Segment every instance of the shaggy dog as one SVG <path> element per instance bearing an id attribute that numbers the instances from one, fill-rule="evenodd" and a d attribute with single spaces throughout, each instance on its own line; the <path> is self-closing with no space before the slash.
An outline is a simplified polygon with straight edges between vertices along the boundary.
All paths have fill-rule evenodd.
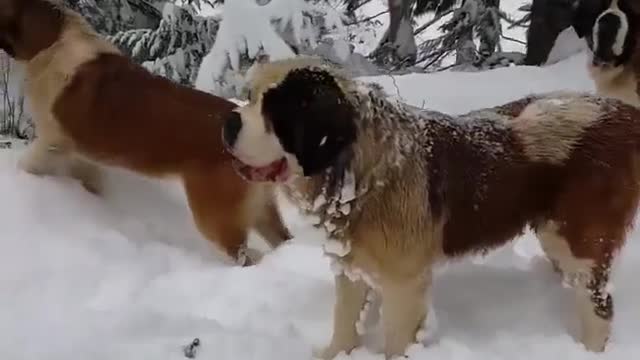
<path id="1" fill-rule="evenodd" d="M 125 57 L 111 44 L 94 32 L 81 16 L 49 0 L 0 0 L 0 47 L 26 68 L 26 97 L 30 104 L 36 128 L 36 138 L 20 162 L 22 169 L 34 174 L 65 174 L 79 179 L 88 190 L 99 194 L 101 188 L 98 164 L 122 167 L 148 176 L 161 177 L 177 177 L 183 182 L 195 223 L 204 236 L 220 246 L 234 260 L 245 264 L 244 250 L 249 229 L 254 228 L 274 247 L 290 237 L 273 199 L 273 185 L 249 184 L 238 176 L 231 166 L 230 156 L 224 151 L 220 137 L 223 117 L 236 106 L 227 100 L 176 84 L 166 79 L 151 74 Z"/>
<path id="2" fill-rule="evenodd" d="M 615 99 L 572 93 L 553 93 L 528 97 L 499 106 L 454 117 L 431 111 L 423 111 L 389 100 L 379 87 L 356 82 L 325 64 L 306 58 L 259 65 L 252 74 L 250 103 L 229 114 L 223 133 L 225 144 L 234 155 L 236 170 L 252 182 L 281 182 L 292 201 L 325 229 L 330 239 L 324 250 L 334 259 L 337 271 L 333 337 L 330 345 L 318 355 L 329 360 L 342 351 L 349 352 L 360 344 L 356 325 L 370 289 L 381 294 L 386 357 L 402 354 L 413 340 L 427 315 L 425 305 L 430 289 L 433 266 L 438 262 L 492 249 L 508 242 L 530 226 L 535 230 L 549 258 L 573 283 L 577 297 L 576 314 L 581 322 L 581 341 L 589 351 L 604 351 L 613 318 L 613 299 L 607 287 L 611 266 L 634 219 L 640 193 L 640 110 Z"/>
<path id="3" fill-rule="evenodd" d="M 589 73 L 595 84 L 599 95 L 613 97 L 640 107 L 640 94 L 639 90 L 640 78 L 640 54 L 637 47 L 640 34 L 640 8 L 637 4 L 637 0 L 577 0 L 574 27 L 579 36 L 586 39 L 588 46 L 592 53 L 588 67 Z"/>

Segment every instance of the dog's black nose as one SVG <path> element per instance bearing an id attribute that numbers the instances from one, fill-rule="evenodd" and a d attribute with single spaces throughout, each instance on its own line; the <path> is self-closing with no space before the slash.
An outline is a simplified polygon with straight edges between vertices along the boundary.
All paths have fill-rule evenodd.
<path id="1" fill-rule="evenodd" d="M 241 117 L 239 113 L 232 111 L 228 116 L 225 122 L 223 132 L 223 139 L 228 147 L 233 147 L 237 139 L 239 133 L 241 129 L 242 125 Z"/>

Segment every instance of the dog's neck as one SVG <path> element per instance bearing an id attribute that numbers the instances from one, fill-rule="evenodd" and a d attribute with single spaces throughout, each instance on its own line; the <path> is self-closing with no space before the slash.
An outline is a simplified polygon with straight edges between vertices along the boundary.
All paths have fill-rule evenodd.
<path id="1" fill-rule="evenodd" d="M 635 106 L 640 106 L 640 96 L 638 92 L 639 80 L 637 71 L 631 66 L 621 66 L 610 69 L 604 69 L 596 68 L 589 66 L 590 75 L 595 84 L 596 90 L 599 95 L 614 98 L 625 102 Z"/>
<path id="2" fill-rule="evenodd" d="M 66 9 L 62 9 L 63 15 L 63 27 L 56 41 L 46 48 L 42 50 L 34 57 L 24 63 L 25 73 L 25 90 L 29 98 L 43 106 L 43 110 L 52 105 L 55 98 L 73 77 L 80 66 L 96 58 L 101 54 L 108 53 L 120 53 L 117 48 L 95 32 L 82 16 L 73 11 Z"/>

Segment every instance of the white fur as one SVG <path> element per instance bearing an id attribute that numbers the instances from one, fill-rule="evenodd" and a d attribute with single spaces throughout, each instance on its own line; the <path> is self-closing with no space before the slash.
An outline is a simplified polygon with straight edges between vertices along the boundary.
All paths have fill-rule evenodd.
<path id="1" fill-rule="evenodd" d="M 530 159 L 537 161 L 541 161 L 559 164 L 563 163 L 570 155 L 585 129 L 592 125 L 600 116 L 600 106 L 589 101 L 589 99 L 571 96 L 563 96 L 563 92 L 558 92 L 556 99 L 543 99 L 533 102 L 524 109 L 518 117 L 508 122 L 523 143 L 525 152 Z"/>
<path id="2" fill-rule="evenodd" d="M 267 131 L 264 119 L 261 114 L 261 102 L 256 103 L 236 110 L 241 116 L 242 126 L 238 134 L 237 140 L 233 146 L 233 151 L 235 156 L 248 165 L 255 167 L 261 167 L 266 166 L 282 158 L 286 154 L 275 133 Z"/>

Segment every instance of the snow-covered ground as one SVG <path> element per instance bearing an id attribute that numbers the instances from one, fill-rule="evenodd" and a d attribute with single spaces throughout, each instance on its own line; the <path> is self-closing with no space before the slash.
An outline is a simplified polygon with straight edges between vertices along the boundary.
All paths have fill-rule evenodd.
<path id="1" fill-rule="evenodd" d="M 291 207 L 284 204 L 284 213 L 296 239 L 267 256 L 257 267 L 241 268 L 225 265 L 195 230 L 178 184 L 144 179 L 122 171 L 109 171 L 105 198 L 93 197 L 72 180 L 33 177 L 15 169 L 20 149 L 0 150 L 0 346 L 0 359 L 30 360 L 109 359 L 183 359 L 182 346 L 196 337 L 201 341 L 197 359 L 234 360 L 310 359 L 311 347 L 325 344 L 330 336 L 333 298 L 332 276 L 327 260 L 321 256 L 321 232 L 310 229 Z M 640 289 L 636 283 L 640 268 L 640 233 L 634 232 L 614 276 L 616 318 L 609 352 L 599 356 L 585 352 L 571 337 L 576 330 L 571 293 L 550 269 L 533 237 L 529 235 L 481 260 L 470 259 L 446 266 L 435 279 L 434 306 L 438 326 L 432 343 L 427 348 L 417 345 L 409 350 L 410 359 L 466 360 L 573 359 L 630 360 L 640 353 L 637 335 L 640 331 Z M 478 73 L 445 73 L 371 78 L 412 104 L 453 113 L 499 104 L 533 92 L 563 89 L 592 90 L 585 71 L 583 54 L 545 69 L 517 67 Z M 380 360 L 384 357 L 372 354 L 377 345 L 374 336 L 368 348 L 357 349 L 348 359 Z"/>

